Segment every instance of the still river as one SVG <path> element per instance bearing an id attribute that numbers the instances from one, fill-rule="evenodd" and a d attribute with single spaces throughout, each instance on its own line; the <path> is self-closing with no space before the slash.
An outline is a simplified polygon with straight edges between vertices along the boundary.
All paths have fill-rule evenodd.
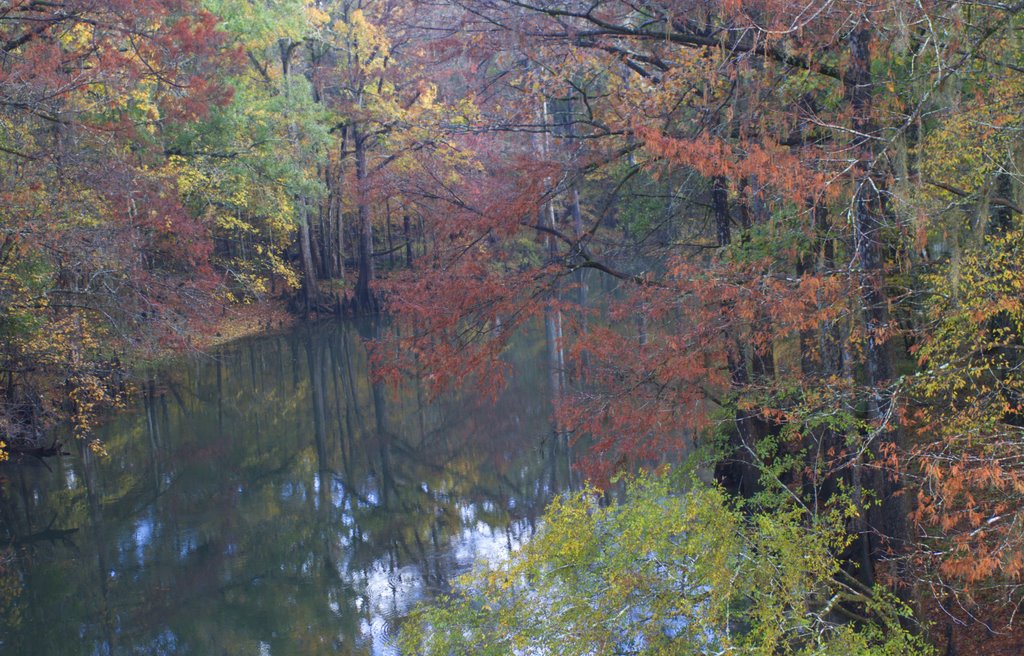
<path id="1" fill-rule="evenodd" d="M 379 329 L 367 323 L 339 322 L 231 345 L 214 356 L 192 357 L 142 382 L 135 407 L 114 417 L 97 432 L 110 455 L 101 458 L 72 442 L 72 455 L 44 466 L 30 464 L 0 469 L 0 548 L 10 545 L 0 580 L 0 654 L 51 655 L 189 654 L 234 655 L 393 654 L 393 632 L 413 604 L 443 590 L 477 561 L 499 559 L 531 536 L 550 497 L 576 483 L 567 446 L 552 437 L 545 339 L 521 339 L 508 354 L 517 371 L 495 403 L 469 390 L 431 400 L 413 380 L 396 389 L 372 383 L 363 339 Z"/>

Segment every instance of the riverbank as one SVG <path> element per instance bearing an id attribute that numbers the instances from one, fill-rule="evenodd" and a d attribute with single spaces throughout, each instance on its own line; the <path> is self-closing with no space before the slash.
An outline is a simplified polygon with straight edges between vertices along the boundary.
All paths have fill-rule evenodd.
<path id="1" fill-rule="evenodd" d="M 215 320 L 213 331 L 194 342 L 196 348 L 202 351 L 209 350 L 239 339 L 267 335 L 289 330 L 302 321 L 301 317 L 288 311 L 286 299 L 278 297 L 257 302 L 228 306 L 221 317 Z"/>
<path id="2" fill-rule="evenodd" d="M 155 350 L 141 348 L 102 358 L 83 374 L 71 376 L 57 368 L 49 372 L 38 371 L 33 382 L 35 393 L 27 399 L 21 399 L 13 409 L 8 408 L 0 429 L 0 462 L 9 459 L 41 459 L 63 454 L 63 445 L 49 436 L 52 429 L 64 422 L 71 421 L 76 435 L 85 439 L 114 410 L 124 407 L 133 393 L 132 379 L 136 373 L 158 369 L 187 354 L 210 352 L 234 341 L 286 332 L 302 322 L 302 317 L 289 311 L 287 298 L 277 297 L 244 304 L 223 306 L 215 311 L 215 316 L 206 317 L 206 325 L 183 340 L 167 344 Z M 95 442 L 98 451 L 103 447 Z"/>

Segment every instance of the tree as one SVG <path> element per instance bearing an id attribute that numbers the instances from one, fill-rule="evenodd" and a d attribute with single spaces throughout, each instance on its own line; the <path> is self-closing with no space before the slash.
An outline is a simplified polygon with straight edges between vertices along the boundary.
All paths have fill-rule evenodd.
<path id="1" fill-rule="evenodd" d="M 411 322 L 404 338 L 405 367 L 425 370 L 435 381 L 462 380 L 473 370 L 491 382 L 508 373 L 494 362 L 509 334 L 557 308 L 568 328 L 555 340 L 576 358 L 566 366 L 579 378 L 559 401 L 559 427 L 595 444 L 590 471 L 600 480 L 643 463 L 677 460 L 694 447 L 719 439 L 719 479 L 759 509 L 781 503 L 775 494 L 786 488 L 820 513 L 836 495 L 850 500 L 858 510 L 847 527 L 856 537 L 841 560 L 866 586 L 883 579 L 903 594 L 929 576 L 914 569 L 925 555 L 914 551 L 908 521 L 925 456 L 941 446 L 914 423 L 910 351 L 932 342 L 935 325 L 922 322 L 920 299 L 947 293 L 927 275 L 954 239 L 953 280 L 978 235 L 1011 227 L 1020 208 L 1018 115 L 1008 110 L 1020 98 L 1018 48 L 1020 7 L 971 7 L 969 22 L 955 6 L 903 3 L 893 7 L 834 2 L 810 12 L 788 3 L 686 5 L 678 3 L 495 2 L 452 3 L 480 50 L 481 120 L 468 127 L 485 168 L 440 200 L 447 209 L 431 227 L 440 244 L 388 306 Z M 553 290 L 570 274 L 594 270 L 621 282 L 617 298 L 607 303 L 607 329 L 595 324 L 593 309 Z M 966 110 L 965 97 L 983 95 L 993 81 L 1000 87 L 988 101 Z M 556 142 L 575 150 L 573 158 L 560 158 L 537 142 Z M 996 462 L 974 450 L 979 469 Z"/>
<path id="2" fill-rule="evenodd" d="M 932 652 L 922 639 L 900 628 L 899 618 L 910 611 L 883 590 L 863 590 L 853 581 L 843 585 L 832 578 L 842 570 L 833 554 L 838 543 L 848 539 L 841 519 L 842 509 L 811 530 L 792 513 L 743 517 L 720 489 L 699 484 L 682 493 L 674 492 L 664 478 L 648 477 L 630 484 L 625 502 L 598 506 L 593 489 L 551 504 L 543 530 L 506 564 L 467 576 L 453 595 L 436 607 L 422 607 L 401 630 L 403 652 L 429 655 L 534 653 L 539 654 L 647 654 L 722 653 L 767 654 L 926 654 Z M 853 614 L 853 604 L 865 615 Z"/>
<path id="3" fill-rule="evenodd" d="M 22 446 L 41 437 L 41 431 L 65 411 L 84 430 L 97 410 L 119 397 L 117 351 L 126 347 L 151 350 L 172 341 L 183 343 L 194 329 L 215 279 L 208 264 L 209 246 L 206 227 L 183 209 L 174 192 L 175 179 L 162 168 L 161 132 L 165 126 L 195 118 L 230 99 L 230 90 L 220 83 L 221 39 L 213 16 L 179 0 L 41 3 L 18 0 L 0 8 L 0 122 L 0 153 L 2 209 L 0 213 L 0 329 L 5 337 L 2 357 L 4 406 L 1 431 Z M 64 388 L 54 394 L 53 379 Z"/>

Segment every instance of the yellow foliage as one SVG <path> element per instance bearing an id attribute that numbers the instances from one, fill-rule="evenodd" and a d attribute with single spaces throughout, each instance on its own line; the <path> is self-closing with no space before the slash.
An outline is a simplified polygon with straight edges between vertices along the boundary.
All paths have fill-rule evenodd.
<path id="1" fill-rule="evenodd" d="M 349 14 L 348 21 L 340 20 L 336 21 L 334 28 L 337 33 L 344 36 L 346 46 L 350 53 L 356 57 L 365 71 L 383 70 L 384 60 L 390 55 L 390 43 L 383 29 L 374 25 L 367 20 L 362 10 L 356 9 Z"/>
<path id="2" fill-rule="evenodd" d="M 310 25 L 314 29 L 318 29 L 330 23 L 330 16 L 326 13 L 314 5 L 309 5 L 306 9 L 306 15 Z"/>
<path id="3" fill-rule="evenodd" d="M 177 155 L 173 155 L 168 158 L 166 166 L 166 172 L 176 177 L 178 191 L 183 195 L 188 195 L 196 192 L 202 189 L 210 182 L 209 177 L 205 174 L 197 167 L 183 157 Z"/>
<path id="4" fill-rule="evenodd" d="M 87 47 L 92 43 L 94 36 L 94 29 L 91 24 L 84 22 L 75 22 L 71 28 L 63 32 L 60 37 L 62 44 L 71 49 L 78 49 Z"/>

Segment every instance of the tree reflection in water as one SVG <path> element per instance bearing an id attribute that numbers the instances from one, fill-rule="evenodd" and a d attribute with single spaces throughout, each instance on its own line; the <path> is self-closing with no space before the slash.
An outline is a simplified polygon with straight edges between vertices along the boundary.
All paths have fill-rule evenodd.
<path id="1" fill-rule="evenodd" d="M 0 538 L 14 547 L 0 576 L 0 654 L 202 654 L 390 654 L 393 625 L 415 601 L 445 588 L 476 559 L 498 559 L 531 535 L 550 496 L 575 483 L 565 442 L 552 436 L 546 348 L 543 336 L 520 339 L 509 354 L 518 373 L 495 403 L 470 393 L 444 395 L 430 403 L 414 380 L 394 390 L 371 380 L 363 339 L 388 328 L 348 321 L 232 346 L 215 358 L 201 358 L 172 368 L 143 383 L 137 408 L 112 420 L 101 432 L 110 458 L 99 458 L 84 449 L 47 469 L 39 466 L 7 467 L 0 505 Z"/>

